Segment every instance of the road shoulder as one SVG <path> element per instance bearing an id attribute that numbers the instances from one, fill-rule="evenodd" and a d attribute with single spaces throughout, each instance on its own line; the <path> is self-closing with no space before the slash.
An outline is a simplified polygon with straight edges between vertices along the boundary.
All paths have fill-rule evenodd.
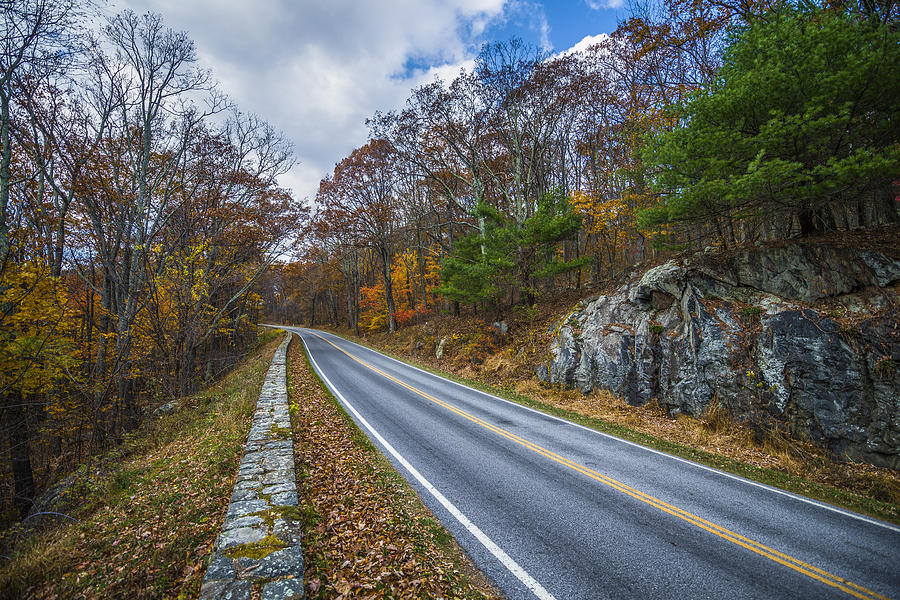
<path id="1" fill-rule="evenodd" d="M 293 344 L 288 354 L 289 394 L 294 435 L 298 493 L 303 524 L 306 591 L 310 598 L 346 597 L 352 594 L 417 598 L 421 597 L 496 598 L 500 596 L 390 463 L 370 442 L 322 385 L 310 367 L 302 343 Z"/>

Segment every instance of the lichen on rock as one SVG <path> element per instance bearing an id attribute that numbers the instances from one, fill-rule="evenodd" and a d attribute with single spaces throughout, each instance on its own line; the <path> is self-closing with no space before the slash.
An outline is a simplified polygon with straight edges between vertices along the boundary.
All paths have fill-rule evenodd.
<path id="1" fill-rule="evenodd" d="M 897 326 L 900 261 L 883 254 L 816 244 L 790 244 L 769 248 L 753 248 L 725 254 L 704 253 L 668 262 L 631 277 L 624 285 L 567 315 L 558 325 L 548 357 L 535 371 L 543 381 L 583 390 L 607 389 L 637 406 L 656 399 L 671 412 L 699 416 L 714 399 L 739 420 L 784 422 L 795 434 L 817 441 L 840 456 L 894 468 L 900 467 L 900 372 L 877 366 L 900 363 L 900 330 Z"/>

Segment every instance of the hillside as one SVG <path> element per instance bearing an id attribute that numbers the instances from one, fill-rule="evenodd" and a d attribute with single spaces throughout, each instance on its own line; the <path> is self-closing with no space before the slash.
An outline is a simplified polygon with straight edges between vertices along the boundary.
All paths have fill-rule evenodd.
<path id="1" fill-rule="evenodd" d="M 629 387 L 577 384 L 571 377 L 575 369 L 560 362 L 567 344 L 585 328 L 587 308 L 605 298 L 621 308 L 646 273 L 660 270 L 660 265 L 646 265 L 598 290 L 572 291 L 541 299 L 533 308 L 516 308 L 505 313 L 501 321 L 485 321 L 478 315 L 429 315 L 393 333 L 370 333 L 361 339 L 366 343 L 432 368 L 480 383 L 519 401 L 532 402 L 578 417 L 597 419 L 601 427 L 623 428 L 691 453 L 693 448 L 711 454 L 702 460 L 717 462 L 727 459 L 842 490 L 850 495 L 842 501 L 824 488 L 813 494 L 887 516 L 896 515 L 900 494 L 900 476 L 897 471 L 861 462 L 847 460 L 846 443 L 834 445 L 791 423 L 789 411 L 767 410 L 758 386 L 748 384 L 747 365 L 729 363 L 727 355 L 721 356 L 724 366 L 710 373 L 710 384 L 719 389 L 718 401 L 701 404 L 693 410 L 672 402 L 659 390 L 646 396 L 630 395 Z M 779 300 L 794 311 L 815 310 L 834 322 L 835 335 L 850 336 L 849 342 L 837 344 L 844 351 L 860 348 L 859 355 L 876 369 L 886 352 L 896 349 L 897 287 L 895 282 L 879 287 L 876 280 L 831 294 L 821 294 L 813 300 Z M 897 261 L 896 227 L 863 234 L 822 237 L 798 245 L 781 242 L 750 250 L 773 256 L 815 251 L 837 257 L 847 252 L 877 255 Z M 707 299 L 720 310 L 726 306 L 748 325 L 749 334 L 758 335 L 765 329 L 759 323 L 764 310 L 754 308 L 753 298 L 745 295 L 742 300 L 717 296 Z M 889 422 L 897 412 L 896 372 L 889 379 L 874 379 L 882 412 L 870 417 L 877 422 Z M 837 380 L 833 389 L 845 389 L 842 401 L 852 414 L 874 415 L 872 411 L 853 408 L 853 403 L 867 403 L 866 388 L 854 392 L 847 381 Z M 675 262 L 693 258 L 705 264 L 725 264 L 748 249 L 677 256 Z M 591 325 L 604 339 L 634 347 L 634 337 L 622 343 L 622 335 L 631 335 L 639 324 L 620 323 L 625 334 L 610 333 L 607 322 Z M 656 322 L 658 310 L 652 307 L 649 290 L 643 334 L 650 344 L 661 337 L 647 326 Z M 729 396 L 714 377 L 724 377 L 722 384 L 739 379 Z M 861 332 L 872 332 L 875 323 L 881 323 L 877 339 L 865 338 Z M 887 456 L 896 456 L 896 447 L 882 447 Z M 769 293 L 767 306 L 771 312 L 775 297 Z M 670 336 L 676 335 L 677 326 L 669 322 Z M 793 387 L 815 384 L 794 380 Z M 549 365 L 552 385 L 545 384 Z M 874 501 L 867 510 L 865 497 Z M 883 307 L 873 312 L 873 303 Z M 778 475 L 763 476 L 775 481 Z M 809 484 L 796 483 L 804 490 Z M 574 358 L 578 349 L 568 352 Z"/>
<path id="2" fill-rule="evenodd" d="M 165 414 L 150 418 L 119 447 L 92 460 L 39 496 L 41 512 L 0 533 L 0 597 L 4 600 L 74 598 L 197 598 L 213 555 L 214 544 L 225 518 L 261 391 L 274 351 L 285 337 L 272 329 L 262 329 L 260 345 L 249 350 L 247 359 L 211 387 L 173 403 Z M 395 593 L 403 597 L 495 598 L 496 592 L 401 477 L 370 444 L 314 376 L 298 340 L 288 354 L 290 412 L 297 464 L 296 482 L 306 570 L 304 584 L 309 598 L 332 598 L 351 588 Z M 257 577 L 255 596 L 272 577 Z M 367 560 L 352 562 L 346 558 L 360 551 Z"/>
<path id="3" fill-rule="evenodd" d="M 42 514 L 2 532 L 4 561 L 0 566 L 0 598 L 121 598 L 196 597 L 205 571 L 205 563 L 222 521 L 256 401 L 269 362 L 277 344 L 273 333 L 263 332 L 262 342 L 235 371 L 199 394 L 181 400 L 169 414 L 148 420 L 120 446 L 79 467 L 50 498 L 43 494 L 43 511 L 67 515 Z"/>

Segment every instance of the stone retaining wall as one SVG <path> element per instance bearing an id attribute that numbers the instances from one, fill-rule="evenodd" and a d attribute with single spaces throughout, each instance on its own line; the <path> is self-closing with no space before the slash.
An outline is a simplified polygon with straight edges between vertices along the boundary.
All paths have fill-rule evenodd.
<path id="1" fill-rule="evenodd" d="M 201 600 L 249 600 L 254 586 L 262 590 L 262 600 L 302 599 L 304 595 L 301 534 L 286 381 L 286 351 L 293 334 L 289 334 L 276 351 L 264 382 L 227 513 L 208 566 L 199 596 Z"/>

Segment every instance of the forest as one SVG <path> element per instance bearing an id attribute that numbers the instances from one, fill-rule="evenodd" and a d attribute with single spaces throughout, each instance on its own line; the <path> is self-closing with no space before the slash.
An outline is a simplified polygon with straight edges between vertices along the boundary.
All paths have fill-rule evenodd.
<path id="1" fill-rule="evenodd" d="M 539 296 L 561 289 L 598 289 L 636 265 L 662 259 L 673 252 L 720 248 L 896 223 L 900 148 L 900 39 L 897 4 L 866 2 L 769 2 L 765 0 L 670 0 L 632 7 L 632 16 L 596 45 L 552 56 L 517 40 L 484 45 L 473 66 L 450 81 L 437 80 L 412 90 L 404 108 L 370 117 L 370 141 L 344 158 L 320 184 L 300 260 L 274 269 L 264 309 L 277 321 L 347 327 L 357 333 L 398 327 L 433 310 L 497 318 L 513 306 L 531 306 Z"/>
<path id="2" fill-rule="evenodd" d="M 404 108 L 370 116 L 370 140 L 339 162 L 308 203 L 297 202 L 277 181 L 294 163 L 291 143 L 264 120 L 241 112 L 198 64 L 196 47 L 186 34 L 167 28 L 159 15 L 121 12 L 99 25 L 78 0 L 3 1 L 0 85 L 0 493 L 4 524 L 29 512 L 36 491 L 98 451 L 119 443 L 158 406 L 215 379 L 242 357 L 260 321 L 333 326 L 360 332 L 395 329 L 430 312 L 493 318 L 516 306 L 529 307 L 558 290 L 597 290 L 633 267 L 671 254 L 897 224 L 900 164 L 900 5 L 893 2 L 771 2 L 767 0 L 669 0 L 635 7 L 615 31 L 593 46 L 553 56 L 515 40 L 484 45 L 470 70 L 413 89 Z"/>
<path id="3" fill-rule="evenodd" d="M 261 304 L 257 284 L 272 262 L 282 256 L 305 222 L 305 212 L 276 181 L 294 163 L 291 142 L 258 117 L 242 113 L 214 83 L 211 73 L 197 67 L 197 50 L 186 34 L 166 27 L 159 15 L 121 12 L 98 26 L 89 4 L 72 0 L 13 1 L 3 1 L 0 86 L 0 343 L 0 463 L 3 524 L 28 512 L 37 489 L 94 453 L 118 443 L 158 404 L 190 393 L 229 369 L 255 339 Z"/>

